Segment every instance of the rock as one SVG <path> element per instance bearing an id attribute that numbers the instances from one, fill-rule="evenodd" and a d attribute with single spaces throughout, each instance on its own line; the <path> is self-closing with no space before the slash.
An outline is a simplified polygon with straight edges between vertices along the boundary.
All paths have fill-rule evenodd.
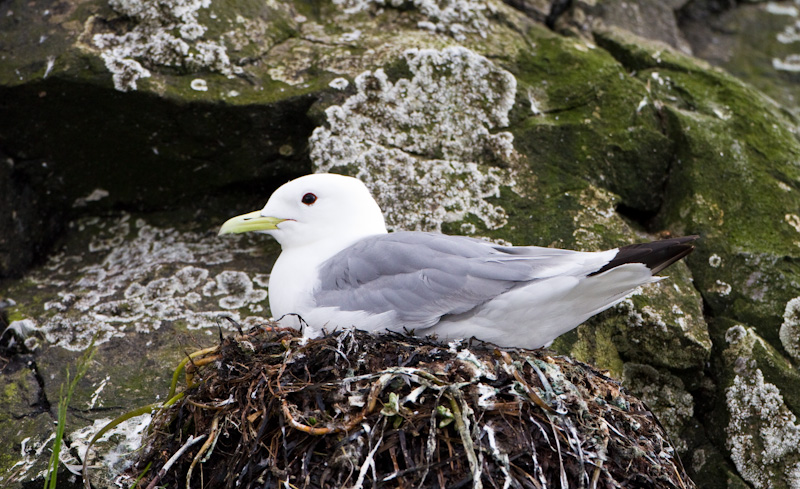
<path id="1" fill-rule="evenodd" d="M 797 252 L 793 212 L 800 204 L 800 198 L 793 186 L 799 174 L 793 158 L 800 148 L 791 130 L 791 123 L 774 103 L 756 91 L 720 72 L 703 70 L 703 77 L 690 59 L 660 51 L 654 45 L 651 51 L 642 48 L 642 44 L 619 31 L 607 31 L 599 41 L 643 77 L 651 79 L 651 96 L 667 117 L 669 134 L 684 141 L 675 148 L 675 163 L 670 170 L 670 181 L 666 188 L 666 201 L 656 221 L 678 233 L 698 233 L 703 235 L 706 245 L 690 259 L 698 287 L 717 315 L 726 315 L 756 324 L 768 319 L 770 325 L 763 326 L 765 334 L 775 336 L 786 302 L 796 295 L 797 279 L 789 264 Z M 701 90 L 704 97 L 685 99 L 679 94 Z M 746 188 L 748 199 L 738 199 L 733 188 Z M 723 175 L 731 185 L 718 185 L 719 175 Z M 756 128 L 764 129 L 756 139 L 753 132 Z M 749 225 L 755 222 L 763 223 L 756 230 Z"/>
<path id="2" fill-rule="evenodd" d="M 728 448 L 732 459 L 742 477 L 757 488 L 797 487 L 799 483 L 797 472 L 800 465 L 800 453 L 797 442 L 800 438 L 800 426 L 793 411 L 800 400 L 796 386 L 800 384 L 800 373 L 751 328 L 740 325 L 733 325 L 724 333 L 728 347 L 723 353 L 723 358 L 732 376 L 725 380 L 725 402 L 728 420 L 725 430 Z"/>
<path id="3" fill-rule="evenodd" d="M 617 27 L 644 38 L 665 43 L 678 50 L 691 55 L 691 48 L 679 27 L 677 14 L 688 1 L 682 0 L 659 1 L 655 0 L 636 1 L 616 0 L 580 0 L 571 3 L 568 9 L 555 21 L 555 27 L 560 31 L 572 32 L 591 37 L 594 31 L 610 27 Z"/>
<path id="4" fill-rule="evenodd" d="M 743 400 L 735 410 L 754 419 L 728 434 L 727 390 L 735 388 L 735 363 L 727 361 L 725 332 L 736 324 L 758 337 L 778 371 L 756 363 L 764 378 L 743 377 L 732 393 L 752 385 L 768 394 L 785 420 L 800 413 L 791 369 L 796 363 L 796 307 L 800 177 L 795 116 L 751 86 L 684 53 L 673 10 L 680 9 L 681 27 L 698 3 L 573 2 L 572 10 L 561 12 L 559 3 L 333 1 L 326 3 L 166 2 L 158 16 L 149 2 L 89 0 L 42 5 L 10 0 L 0 6 L 0 140 L 0 275 L 22 277 L 0 281 L 1 327 L 35 324 L 37 332 L 1 353 L 11 363 L 26 357 L 32 366 L 9 371 L 9 386 L 41 371 L 39 391 L 51 408 L 26 403 L 3 404 L 33 426 L 0 448 L 1 467 L 27 467 L 2 483 L 15 487 L 38 476 L 52 425 L 56 393 L 71 360 L 97 333 L 101 351 L 74 401 L 85 410 L 109 373 L 99 398 L 107 407 L 69 418 L 68 442 L 76 456 L 99 420 L 151 401 L 157 390 L 148 384 L 164 377 L 185 351 L 207 346 L 207 336 L 236 329 L 225 317 L 249 327 L 269 316 L 265 280 L 278 246 L 264 237 L 216 238 L 216 227 L 228 217 L 257 208 L 286 178 L 316 169 L 350 173 L 364 178 L 386 210 L 392 229 L 428 229 L 479 236 L 501 242 L 596 250 L 673 234 L 701 234 L 698 249 L 666 278 L 558 340 L 553 347 L 621 378 L 656 411 L 696 480 L 711 488 L 740 484 L 790 485 L 793 451 L 764 461 L 758 444 L 730 443 L 731 437 L 754 435 L 764 423 Z M 649 41 L 621 29 L 620 25 L 671 44 Z M 658 19 L 658 29 L 644 29 L 649 19 Z M 136 425 L 118 436 L 135 438 Z M 753 473 L 758 464 L 770 467 L 769 473 Z M 696 52 L 701 38 L 688 36 Z M 730 14 L 746 16 L 749 6 Z"/>
<path id="5" fill-rule="evenodd" d="M 475 225 L 464 221 L 477 218 L 484 229 L 499 229 L 507 223 L 506 211 L 500 206 L 491 204 L 488 198 L 499 198 L 502 187 L 512 187 L 514 168 L 510 168 L 519 157 L 514 150 L 512 133 L 491 131 L 509 124 L 508 115 L 514 104 L 517 86 L 515 77 L 486 58 L 464 47 L 452 47 L 439 51 L 410 49 L 403 54 L 411 76 L 391 82 L 383 69 L 361 73 L 355 80 L 356 93 L 340 104 L 326 108 L 327 126 L 316 128 L 310 139 L 312 161 L 319 172 L 349 172 L 366 183 L 371 189 L 385 213 L 389 230 L 441 231 L 443 224 L 462 222 L 466 233 L 475 233 Z M 432 125 L 437 126 L 434 134 L 429 130 Z"/>
<path id="6" fill-rule="evenodd" d="M 19 211 L 15 232 L 4 234 L 0 243 L 0 276 L 19 275 L 43 254 L 67 219 L 115 208 L 154 210 L 190 202 L 232 183 L 264 184 L 264 180 L 280 175 L 305 173 L 302 160 L 312 126 L 304 116 L 313 99 L 307 95 L 315 89 L 280 83 L 265 88 L 262 82 L 273 81 L 267 74 L 248 71 L 250 78 L 232 76 L 242 68 L 232 65 L 218 39 L 225 33 L 238 50 L 237 63 L 251 58 L 292 31 L 283 18 L 293 12 L 274 13 L 272 8 L 243 11 L 244 5 L 218 17 L 208 2 L 167 2 L 162 16 L 156 15 L 155 2 L 110 2 L 96 0 L 78 3 L 66 1 L 51 5 L 11 2 L 4 4 L 0 24 L 3 66 L 0 70 L 0 138 L 7 160 L 13 163 L 13 184 L 4 198 Z M 46 227 L 30 226 L 41 216 L 47 216 Z M 0 229 L 12 228 L 12 222 L 0 224 Z M 243 21 L 228 18 L 236 12 Z"/>
<path id="7" fill-rule="evenodd" d="M 686 438 L 692 439 L 696 437 L 695 433 L 684 434 L 687 428 L 692 426 L 692 419 L 694 415 L 695 401 L 680 378 L 665 372 L 661 372 L 648 365 L 629 362 L 624 365 L 623 380 L 624 384 L 636 392 L 640 398 L 649 408 L 659 413 L 658 418 L 670 438 L 680 451 L 686 452 L 688 448 Z"/>
<path id="8" fill-rule="evenodd" d="M 58 210 L 52 194 L 61 191 L 60 182 L 49 172 L 47 161 L 33 161 L 22 164 L 16 163 L 12 158 L 4 157 L 0 163 L 0 207 L 9 210 L 0 216 L 0 276 L 20 276 L 36 259 L 40 259 L 62 229 Z M 49 187 L 48 191 L 41 188 Z"/>
<path id="9" fill-rule="evenodd" d="M 50 434 L 53 428 L 51 418 L 46 415 L 51 406 L 41 389 L 42 379 L 39 372 L 31 367 L 32 358 L 28 355 L 20 355 L 4 365 L 3 374 L 0 378 L 2 389 L 2 397 L 0 401 L 0 436 L 5 440 L 4 444 L 10 448 L 3 452 L 0 462 L 4 468 L 3 480 L 14 480 L 18 475 L 28 472 L 35 466 L 36 473 L 44 468 L 48 457 L 41 457 L 44 450 L 43 443 L 34 435 Z"/>
<path id="10" fill-rule="evenodd" d="M 796 297 L 788 302 L 784 314 L 784 321 L 781 326 L 780 333 L 781 342 L 784 349 L 794 361 L 800 361 L 800 326 L 800 297 Z"/>
<path id="11" fill-rule="evenodd" d="M 642 362 L 660 368 L 681 370 L 702 369 L 710 354 L 712 345 L 703 316 L 700 298 L 680 288 L 690 284 L 688 268 L 680 265 L 671 267 L 670 279 L 641 287 L 630 296 L 608 311 L 602 313 L 589 321 L 593 329 L 583 328 L 578 331 L 578 341 L 569 345 L 567 336 L 560 340 L 557 347 L 577 357 L 602 365 L 619 378 L 623 377 L 622 359 L 633 362 Z"/>
<path id="12" fill-rule="evenodd" d="M 788 2 L 742 2 L 722 8 L 723 2 L 691 2 L 680 15 L 680 26 L 695 55 L 725 69 L 732 74 L 752 85 L 778 102 L 787 111 L 798 117 L 797 103 L 798 99 L 797 78 L 798 69 L 796 44 L 798 40 L 798 10 L 796 5 Z"/>
<path id="13" fill-rule="evenodd" d="M 172 368 L 186 351 L 191 351 L 218 334 L 219 329 L 236 330 L 226 317 L 248 325 L 258 321 L 266 306 L 266 274 L 249 276 L 239 271 L 225 269 L 240 260 L 259 259 L 252 242 L 241 240 L 239 252 L 223 241 L 209 242 L 206 224 L 192 211 L 177 215 L 173 212 L 162 214 L 160 223 L 127 214 L 116 217 L 78 219 L 68 225 L 70 238 L 61 242 L 60 252 L 22 281 L 4 290 L 3 295 L 17 297 L 17 301 L 5 303 L 5 319 L 15 325 L 26 320 L 35 326 L 21 349 L 31 351 L 26 369 L 40 379 L 39 403 L 20 403 L 13 412 L 27 420 L 24 431 L 13 424 L 0 423 L 9 435 L 0 454 L 0 460 L 9 461 L 5 468 L 16 467 L 10 481 L 18 483 L 36 478 L 46 463 L 60 387 L 77 354 L 95 338 L 100 348 L 91 367 L 72 398 L 76 414 L 67 417 L 66 462 L 80 465 L 88 438 L 109 420 L 135 406 L 146 404 L 166 395 Z M 121 455 L 136 447 L 122 448 L 119 442 L 140 443 L 142 424 L 130 424 L 99 446 L 103 451 L 117 454 L 107 460 L 112 468 Z M 15 359 L 13 350 L 2 349 L 0 356 Z M 162 224 L 184 222 L 183 231 Z M 20 461 L 24 441 L 27 451 Z"/>

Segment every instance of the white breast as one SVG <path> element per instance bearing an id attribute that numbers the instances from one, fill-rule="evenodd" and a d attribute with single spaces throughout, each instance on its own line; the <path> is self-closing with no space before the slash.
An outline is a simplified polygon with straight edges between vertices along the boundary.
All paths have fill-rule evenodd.
<path id="1" fill-rule="evenodd" d="M 319 261 L 307 256 L 298 257 L 296 251 L 291 250 L 282 252 L 274 265 L 269 280 L 269 297 L 270 307 L 273 317 L 277 319 L 287 314 L 298 314 L 303 315 L 314 307 L 312 291 L 318 281 L 317 269 L 319 265 Z"/>

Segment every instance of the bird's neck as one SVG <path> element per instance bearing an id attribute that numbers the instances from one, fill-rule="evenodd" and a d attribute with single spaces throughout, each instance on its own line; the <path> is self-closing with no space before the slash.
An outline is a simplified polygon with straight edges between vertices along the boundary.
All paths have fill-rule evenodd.
<path id="1" fill-rule="evenodd" d="M 270 276 L 269 285 L 269 298 L 272 315 L 277 318 L 286 314 L 296 313 L 302 316 L 304 312 L 314 307 L 312 292 L 319 282 L 318 271 L 320 265 L 344 249 L 367 237 L 367 235 L 357 237 L 337 237 L 301 246 L 285 247 L 275 263 Z"/>

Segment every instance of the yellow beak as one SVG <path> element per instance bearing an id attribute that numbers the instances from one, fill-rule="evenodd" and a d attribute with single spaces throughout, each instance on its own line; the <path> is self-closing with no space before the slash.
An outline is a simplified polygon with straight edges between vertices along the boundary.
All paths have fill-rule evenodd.
<path id="1" fill-rule="evenodd" d="M 218 235 L 236 233 L 241 233 L 254 231 L 275 230 L 278 224 L 287 220 L 268 216 L 261 216 L 261 211 L 255 211 L 250 213 L 234 217 L 226 221 L 220 229 Z"/>

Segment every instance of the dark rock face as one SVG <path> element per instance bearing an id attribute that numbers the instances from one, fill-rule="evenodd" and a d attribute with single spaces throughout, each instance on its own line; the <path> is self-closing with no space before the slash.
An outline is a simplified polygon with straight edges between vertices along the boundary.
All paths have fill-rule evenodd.
<path id="1" fill-rule="evenodd" d="M 554 343 L 558 351 L 606 369 L 652 406 L 700 487 L 793 487 L 797 485 L 800 339 L 800 180 L 794 50 L 798 15 L 796 6 L 775 2 L 478 1 L 436 2 L 415 1 L 247 2 L 220 0 L 198 2 L 133 0 L 42 1 L 10 0 L 0 3 L 0 296 L 3 366 L 1 405 L 14 416 L 0 418 L 0 468 L 14 467 L 13 477 L 0 481 L 19 485 L 39 473 L 52 426 L 50 417 L 66 364 L 99 333 L 98 366 L 77 395 L 87 413 L 69 420 L 68 441 L 76 455 L 104 411 L 87 407 L 93 395 L 112 410 L 152 402 L 160 370 L 229 324 L 225 316 L 249 327 L 268 315 L 267 274 L 279 250 L 273 242 L 257 237 L 222 240 L 215 231 L 226 218 L 262 206 L 271 191 L 292 176 L 322 170 L 355 174 L 369 184 L 394 229 L 430 229 L 488 237 L 503 242 L 595 250 L 671 235 L 700 234 L 698 249 L 665 280 L 646 288 Z M 20 354 L 38 368 L 17 368 Z M 30 332 L 11 343 L 11 331 Z M 27 423 L 21 432 L 11 419 Z"/>
<path id="2" fill-rule="evenodd" d="M 52 178 L 53 174 L 46 160 L 38 160 L 19 163 L 10 157 L 4 156 L 0 168 L 0 206 L 4 211 L 0 220 L 0 276 L 20 276 L 37 258 L 41 259 L 63 227 L 63 216 L 59 209 L 60 200 L 56 195 L 63 186 L 58 178 Z"/>
<path id="3" fill-rule="evenodd" d="M 272 104 L 253 106 L 230 106 L 223 103 L 194 102 L 183 104 L 166 104 L 160 97 L 134 92 L 129 94 L 60 80 L 46 80 L 40 83 L 0 88 L 3 118 L 0 122 L 0 147 L 7 154 L 5 169 L 10 177 L 2 181 L 7 190 L 3 195 L 17 215 L 3 214 L 9 229 L 0 239 L 0 275 L 19 275 L 51 245 L 66 221 L 80 215 L 112 209 L 156 210 L 181 205 L 230 185 L 241 183 L 256 186 L 280 175 L 298 175 L 309 171 L 303 159 L 307 151 L 307 139 L 313 127 L 306 114 L 314 98 L 301 96 Z"/>

